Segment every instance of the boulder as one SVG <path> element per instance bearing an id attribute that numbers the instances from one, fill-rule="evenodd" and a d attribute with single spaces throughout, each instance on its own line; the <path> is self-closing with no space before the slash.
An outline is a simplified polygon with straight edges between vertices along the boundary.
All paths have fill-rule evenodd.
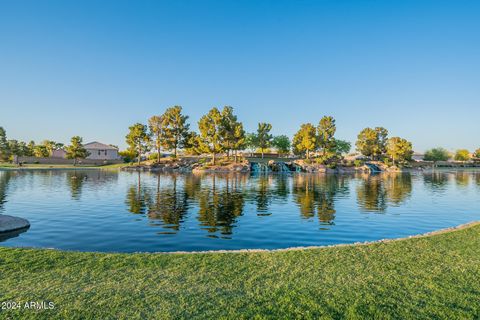
<path id="1" fill-rule="evenodd" d="M 0 215 L 0 233 L 8 232 L 17 230 L 27 228 L 31 225 L 30 224 L 28 220 L 22 218 L 5 215 Z"/>

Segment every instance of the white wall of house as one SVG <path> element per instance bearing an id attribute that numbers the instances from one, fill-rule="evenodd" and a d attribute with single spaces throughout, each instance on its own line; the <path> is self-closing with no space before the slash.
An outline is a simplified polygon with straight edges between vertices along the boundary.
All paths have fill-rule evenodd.
<path id="1" fill-rule="evenodd" d="M 90 149 L 86 148 L 89 153 L 90 153 L 87 159 L 104 160 L 115 160 L 119 159 L 118 150 L 108 149 L 102 150 L 104 149 Z"/>

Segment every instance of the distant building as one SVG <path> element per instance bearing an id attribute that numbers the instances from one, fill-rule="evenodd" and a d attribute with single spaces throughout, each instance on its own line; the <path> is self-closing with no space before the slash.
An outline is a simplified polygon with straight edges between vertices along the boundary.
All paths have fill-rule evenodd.
<path id="1" fill-rule="evenodd" d="M 120 157 L 118 153 L 118 149 L 112 146 L 108 145 L 98 142 L 94 141 L 86 144 L 84 144 L 84 148 L 89 152 L 89 157 L 88 155 L 87 159 L 102 160 L 116 160 L 120 159 Z"/>

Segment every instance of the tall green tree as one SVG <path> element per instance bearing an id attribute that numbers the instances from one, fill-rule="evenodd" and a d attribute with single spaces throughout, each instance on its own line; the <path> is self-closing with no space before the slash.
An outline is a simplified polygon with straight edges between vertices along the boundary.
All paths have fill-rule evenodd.
<path id="1" fill-rule="evenodd" d="M 476 159 L 480 159 L 480 148 L 478 149 L 474 152 L 474 156 Z"/>
<path id="2" fill-rule="evenodd" d="M 285 135 L 278 135 L 280 136 L 275 136 L 272 141 L 272 146 L 276 148 L 278 153 L 282 153 L 284 154 L 289 153 L 291 147 L 291 143 L 289 138 Z"/>
<path id="3" fill-rule="evenodd" d="M 307 124 L 302 124 L 300 128 L 294 136 L 293 141 L 293 149 L 295 154 L 306 154 L 306 158 L 310 160 L 310 152 L 313 152 L 316 148 L 317 144 L 317 140 L 316 129 L 311 123 L 305 123 Z"/>
<path id="4" fill-rule="evenodd" d="M 0 127 L 0 160 L 6 161 L 9 160 L 10 156 L 10 152 L 5 129 L 2 127 Z"/>
<path id="5" fill-rule="evenodd" d="M 222 136 L 223 130 L 223 118 L 221 113 L 218 109 L 214 107 L 205 115 L 199 120 L 198 124 L 200 132 L 200 137 L 199 141 L 201 150 L 204 152 L 212 154 L 212 163 L 216 165 L 216 154 L 223 151 L 222 145 L 223 146 Z"/>
<path id="6" fill-rule="evenodd" d="M 435 148 L 428 150 L 425 152 L 424 159 L 426 161 L 431 161 L 435 164 L 433 165 L 436 166 L 436 163 L 440 161 L 448 161 L 450 158 L 450 154 L 446 149 L 442 148 Z"/>
<path id="7" fill-rule="evenodd" d="M 338 139 L 335 139 L 335 144 L 334 150 L 335 148 L 335 153 L 338 155 L 348 154 L 350 152 L 351 148 L 351 143 L 347 141 Z"/>
<path id="8" fill-rule="evenodd" d="M 335 148 L 335 140 L 334 136 L 336 131 L 336 126 L 334 118 L 330 116 L 324 116 L 320 121 L 317 130 L 318 135 L 317 138 L 317 143 L 319 148 L 322 153 L 323 157 L 325 157 L 327 153 L 332 153 Z"/>
<path id="9" fill-rule="evenodd" d="M 35 143 L 33 140 L 29 142 L 26 147 L 25 156 L 27 156 L 31 157 L 35 156 Z"/>
<path id="10" fill-rule="evenodd" d="M 142 153 L 146 151 L 150 139 L 149 135 L 147 131 L 147 126 L 140 123 L 137 123 L 129 127 L 129 132 L 126 136 L 126 142 L 129 146 L 132 151 L 135 150 L 138 159 L 138 164 L 140 164 L 141 158 Z"/>
<path id="11" fill-rule="evenodd" d="M 175 107 L 168 108 L 163 115 L 164 121 L 165 143 L 166 149 L 174 151 L 174 156 L 177 157 L 177 150 L 184 147 L 187 143 L 189 138 L 189 128 L 190 126 L 187 121 L 189 117 L 182 114 L 182 106 L 173 106 Z"/>
<path id="12" fill-rule="evenodd" d="M 19 156 L 21 151 L 20 148 L 19 143 L 17 140 L 13 139 L 7 141 L 9 151 L 11 155 L 14 155 Z"/>
<path id="13" fill-rule="evenodd" d="M 454 159 L 457 161 L 464 161 L 462 162 L 469 161 L 471 158 L 471 156 L 469 151 L 465 149 L 461 149 L 456 151 Z"/>
<path id="14" fill-rule="evenodd" d="M 356 144 L 357 150 L 366 156 L 374 159 L 378 159 L 378 158 L 386 153 L 387 142 L 388 132 L 385 128 L 381 127 L 376 127 L 375 129 L 369 128 L 365 128 L 359 133 L 358 138 Z"/>
<path id="15" fill-rule="evenodd" d="M 264 158 L 264 150 L 269 147 L 270 147 L 273 136 L 270 134 L 271 128 L 272 130 L 272 125 L 268 123 L 259 123 L 258 126 L 256 136 L 256 141 L 257 147 L 261 149 L 262 158 Z"/>
<path id="16" fill-rule="evenodd" d="M 160 163 L 161 153 L 161 149 L 165 144 L 166 137 L 165 136 L 165 128 L 166 128 L 164 115 L 160 116 L 152 116 L 148 121 L 149 131 L 152 138 L 152 143 L 157 153 L 157 162 Z"/>
<path id="17" fill-rule="evenodd" d="M 74 161 L 74 167 L 77 163 L 77 160 L 82 159 L 86 159 L 84 158 L 88 157 L 89 153 L 84 147 L 82 143 L 83 143 L 83 139 L 79 136 L 75 136 L 71 138 L 71 142 L 69 146 L 66 147 L 66 155 L 67 159 L 73 159 Z"/>
<path id="18" fill-rule="evenodd" d="M 234 151 L 234 160 L 236 164 L 238 160 L 238 151 L 240 150 L 244 150 L 246 146 L 246 136 L 245 131 L 241 122 L 238 122 L 235 127 L 234 130 L 234 142 L 232 146 L 232 150 Z"/>
<path id="19" fill-rule="evenodd" d="M 403 162 L 411 160 L 413 155 L 413 150 L 412 143 L 403 138 L 397 137 L 393 137 L 388 139 L 387 148 L 387 155 L 392 159 L 394 166 L 396 162 Z"/>
<path id="20" fill-rule="evenodd" d="M 39 144 L 34 147 L 34 156 L 40 158 L 44 158 L 49 157 L 49 153 L 47 149 L 44 144 Z"/>
<path id="21" fill-rule="evenodd" d="M 41 144 L 45 146 L 45 147 L 48 152 L 48 156 L 52 156 L 53 152 L 56 150 L 58 150 L 64 147 L 64 145 L 63 143 L 59 143 L 51 140 L 44 140 Z"/>
<path id="22" fill-rule="evenodd" d="M 233 112 L 233 108 L 230 106 L 225 106 L 221 112 L 222 120 L 222 126 L 221 130 L 222 140 L 222 145 L 223 149 L 227 152 L 227 159 L 229 156 L 230 151 L 236 151 L 243 147 L 245 138 L 245 133 L 243 129 L 243 124 L 237 120 L 237 116 Z"/>

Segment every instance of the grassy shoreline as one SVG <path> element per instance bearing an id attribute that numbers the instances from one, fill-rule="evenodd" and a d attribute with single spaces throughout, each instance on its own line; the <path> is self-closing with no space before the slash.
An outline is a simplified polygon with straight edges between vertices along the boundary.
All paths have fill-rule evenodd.
<path id="1" fill-rule="evenodd" d="M 51 301 L 56 305 L 54 310 L 0 310 L 0 318 L 61 319 L 67 318 L 90 319 L 131 319 L 154 318 L 160 319 L 255 318 L 344 318 L 348 319 L 371 318 L 394 319 L 403 318 L 474 319 L 480 317 L 480 225 L 476 224 L 452 231 L 421 237 L 357 246 L 343 246 L 312 249 L 269 252 L 206 253 L 190 254 L 120 254 L 69 252 L 52 250 L 0 248 L 0 301 Z"/>

